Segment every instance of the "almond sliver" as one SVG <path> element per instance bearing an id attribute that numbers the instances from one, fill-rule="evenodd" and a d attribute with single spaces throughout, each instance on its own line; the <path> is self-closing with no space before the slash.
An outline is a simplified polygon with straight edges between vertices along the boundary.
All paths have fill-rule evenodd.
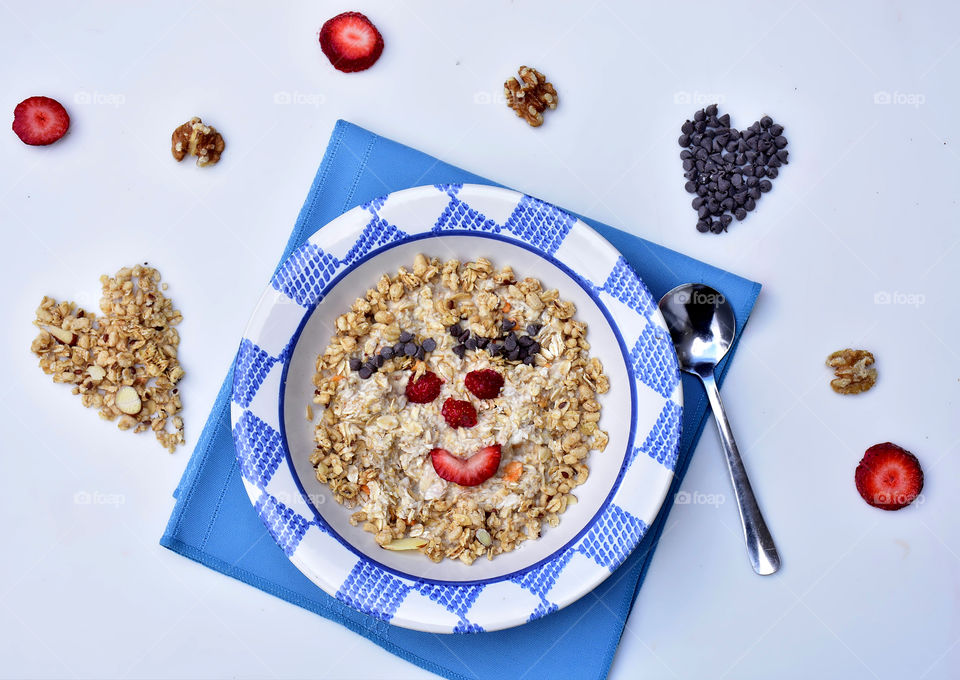
<path id="1" fill-rule="evenodd" d="M 427 545 L 428 541 L 425 539 L 417 537 L 408 537 L 395 540 L 388 544 L 382 546 L 383 548 L 394 551 L 415 550 Z"/>

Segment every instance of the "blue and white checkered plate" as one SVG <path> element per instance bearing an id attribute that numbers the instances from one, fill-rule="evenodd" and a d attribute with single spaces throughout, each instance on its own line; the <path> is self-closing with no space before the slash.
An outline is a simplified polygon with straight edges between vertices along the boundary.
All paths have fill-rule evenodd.
<path id="1" fill-rule="evenodd" d="M 677 360 L 666 326 L 649 291 L 619 253 L 585 223 L 549 204 L 512 191 L 480 185 L 438 185 L 399 191 L 354 208 L 317 231 L 280 266 L 256 307 L 243 338 L 235 366 L 231 411 L 233 436 L 244 486 L 259 516 L 290 560 L 325 592 L 363 613 L 398 626 L 438 633 L 492 631 L 532 621 L 576 601 L 608 577 L 637 546 L 660 509 L 672 479 L 679 442 L 682 400 Z M 591 355 L 600 357 L 612 387 L 601 398 L 601 428 L 610 434 L 606 450 L 589 454 L 590 479 L 573 490 L 579 501 L 565 511 L 558 526 L 491 560 L 481 559 L 468 566 L 452 559 L 436 564 L 417 551 L 385 551 L 374 542 L 373 535 L 349 524 L 350 510 L 333 501 L 328 488 L 316 481 L 309 459 L 314 449 L 314 424 L 306 418 L 306 407 L 312 400 L 316 357 L 330 341 L 334 320 L 385 273 L 411 266 L 416 253 L 465 261 L 487 256 L 497 268 L 510 264 L 519 277 L 533 276 L 577 305 L 577 318 L 587 323 Z"/>

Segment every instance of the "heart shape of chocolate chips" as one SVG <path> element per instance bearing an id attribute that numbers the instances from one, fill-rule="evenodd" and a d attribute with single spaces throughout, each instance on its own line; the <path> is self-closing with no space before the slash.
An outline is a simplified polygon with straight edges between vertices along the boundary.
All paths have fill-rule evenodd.
<path id="1" fill-rule="evenodd" d="M 770 116 L 765 116 L 743 131 L 730 127 L 730 114 L 718 115 L 718 105 L 711 105 L 696 112 L 692 119 L 684 122 L 678 142 L 683 149 L 680 153 L 686 180 L 685 190 L 696 195 L 691 204 L 698 215 L 696 227 L 699 232 L 724 233 L 735 218 L 740 222 L 755 208 L 761 197 L 772 189 L 772 182 L 778 176 L 780 167 L 788 163 L 787 140 L 783 133 L 783 126 L 775 123 Z"/>

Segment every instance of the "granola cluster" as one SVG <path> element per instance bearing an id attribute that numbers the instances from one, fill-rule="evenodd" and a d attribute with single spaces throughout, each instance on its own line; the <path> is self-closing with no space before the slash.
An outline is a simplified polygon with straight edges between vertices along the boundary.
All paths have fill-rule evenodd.
<path id="1" fill-rule="evenodd" d="M 45 295 L 37 310 L 35 324 L 41 329 L 30 348 L 40 359 L 39 366 L 58 383 L 71 384 L 85 406 L 99 409 L 102 418 L 117 421 L 119 429 L 138 432 L 152 430 L 161 444 L 171 452 L 184 441 L 182 418 L 178 415 L 182 407 L 177 385 L 184 373 L 177 359 L 179 335 L 175 327 L 183 318 L 162 291 L 159 272 L 152 268 L 139 265 L 121 269 L 114 277 L 102 276 L 101 316 L 95 317 L 71 302 L 59 302 Z"/>
<path id="2" fill-rule="evenodd" d="M 601 406 L 597 398 L 610 387 L 599 358 L 589 356 L 586 325 L 574 318 L 576 307 L 532 278 L 517 280 L 510 266 L 497 270 L 486 258 L 464 263 L 417 256 L 411 271 L 402 267 L 395 276 L 385 275 L 336 320 L 336 333 L 316 362 L 314 405 L 322 406 L 316 417 L 316 449 L 311 458 L 318 481 L 329 486 L 337 502 L 356 510 L 351 520 L 373 534 L 378 545 L 391 549 L 418 549 L 436 562 L 448 557 L 469 564 L 482 555 L 491 558 L 539 536 L 544 522 L 555 527 L 566 508 L 577 501 L 572 489 L 588 480 L 590 450 L 603 451 L 609 438 L 600 427 Z M 436 446 L 463 455 L 495 443 L 503 445 L 499 471 L 478 486 L 462 486 L 440 479 L 427 454 Z M 511 361 L 508 354 L 492 354 L 474 343 L 468 351 L 454 352 L 459 340 L 448 331 L 457 324 L 477 338 L 495 338 L 507 327 L 534 327 L 541 349 L 527 362 Z M 403 332 L 426 340 L 432 350 L 422 355 L 392 354 L 365 378 L 351 368 L 351 361 L 366 361 L 398 342 Z M 467 372 L 493 368 L 505 381 L 499 397 L 479 400 L 463 386 Z M 405 384 L 428 370 L 443 379 L 441 397 L 429 403 L 411 403 L 404 394 Z M 452 428 L 443 420 L 441 405 L 445 398 L 470 400 L 478 412 L 476 426 Z"/>

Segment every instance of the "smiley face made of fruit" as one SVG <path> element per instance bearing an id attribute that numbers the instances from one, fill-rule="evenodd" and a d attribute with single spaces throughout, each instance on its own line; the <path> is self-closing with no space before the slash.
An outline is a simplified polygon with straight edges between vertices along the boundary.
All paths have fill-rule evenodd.
<path id="1" fill-rule="evenodd" d="M 515 363 L 533 365 L 542 348 L 536 338 L 543 325 L 534 322 L 519 330 L 514 321 L 504 320 L 500 327 L 501 336 L 494 338 L 476 336 L 456 323 L 445 330 L 456 342 L 449 350 L 462 360 L 468 351 L 484 351 L 492 357 L 501 357 L 506 363 L 502 366 L 472 370 L 463 377 L 463 387 L 478 399 L 488 401 L 498 398 L 506 382 L 502 370 Z M 495 442 L 480 448 L 467 457 L 458 456 L 443 448 L 434 448 L 429 451 L 432 466 L 440 479 L 465 487 L 478 486 L 496 474 L 501 461 L 502 445 Z M 436 339 L 426 338 L 418 342 L 414 333 L 402 331 L 395 344 L 385 346 L 365 360 L 355 356 L 349 363 L 350 369 L 362 380 L 367 381 L 392 359 L 409 357 L 419 363 L 439 347 Z M 428 404 L 440 398 L 443 381 L 437 374 L 429 370 L 420 369 L 409 373 L 403 390 L 408 403 L 420 405 Z M 481 416 L 471 401 L 448 396 L 440 407 L 440 414 L 447 425 L 454 429 L 476 427 Z M 518 460 L 507 464 L 503 478 L 508 482 L 517 481 L 524 465 Z"/>
<path id="2" fill-rule="evenodd" d="M 501 444 L 494 444 L 482 448 L 467 458 L 459 457 L 442 448 L 435 448 L 430 451 L 431 462 L 438 476 L 447 481 L 463 486 L 477 486 L 493 476 L 498 470 L 501 458 Z M 504 377 L 492 368 L 468 372 L 464 379 L 465 387 L 478 399 L 492 399 L 498 397 L 504 384 Z M 434 372 L 426 372 L 418 377 L 411 376 L 404 391 L 409 402 L 421 404 L 431 402 L 440 396 L 442 380 Z M 479 420 L 477 412 L 471 401 L 449 398 L 444 401 L 441 413 L 448 425 L 453 428 L 467 428 L 475 426 Z"/>

